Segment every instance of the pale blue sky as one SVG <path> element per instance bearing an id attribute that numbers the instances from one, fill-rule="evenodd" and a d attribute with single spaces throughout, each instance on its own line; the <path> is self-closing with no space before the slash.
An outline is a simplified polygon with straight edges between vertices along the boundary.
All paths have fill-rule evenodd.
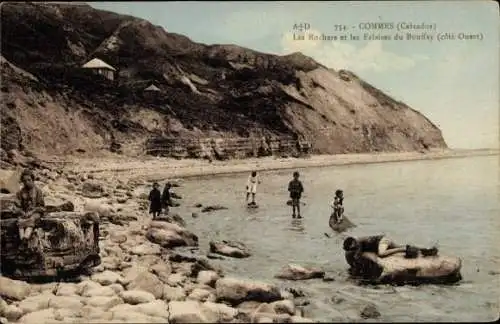
<path id="1" fill-rule="evenodd" d="M 295 51 L 300 51 L 323 64 L 336 69 L 347 69 L 399 100 L 420 111 L 440 127 L 449 146 L 455 148 L 470 148 L 499 147 L 499 32 L 498 5 L 493 1 L 452 1 L 318 2 L 253 2 L 112 2 L 88 3 L 96 8 L 137 16 L 164 27 L 168 31 L 185 35 L 194 41 L 207 44 L 234 44 L 260 51 L 282 55 Z M 483 40 L 453 41 L 442 42 L 416 41 L 292 41 L 291 36 L 293 24 L 307 21 L 315 33 L 335 34 L 334 24 L 344 24 L 355 26 L 364 22 L 407 22 L 436 24 L 437 32 L 468 33 L 483 33 Z M 382 33 L 393 35 L 395 31 L 385 31 Z M 356 34 L 363 35 L 356 27 Z"/>

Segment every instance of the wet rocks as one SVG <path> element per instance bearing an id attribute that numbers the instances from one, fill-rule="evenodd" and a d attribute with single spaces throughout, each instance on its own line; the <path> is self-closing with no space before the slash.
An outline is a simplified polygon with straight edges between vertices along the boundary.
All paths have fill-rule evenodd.
<path id="1" fill-rule="evenodd" d="M 209 244 L 210 248 L 210 252 L 226 256 L 237 258 L 248 258 L 251 254 L 249 250 L 243 243 L 235 241 L 228 241 L 222 240 L 224 241 L 211 241 Z"/>
<path id="2" fill-rule="evenodd" d="M 201 212 L 206 213 L 213 211 L 222 210 L 226 210 L 229 208 L 219 205 L 214 205 L 210 206 L 206 206 L 201 209 Z"/>
<path id="3" fill-rule="evenodd" d="M 306 280 L 311 279 L 322 278 L 325 276 L 325 272 L 323 270 L 319 269 L 302 267 L 302 266 L 294 264 L 289 264 L 283 268 L 275 277 L 279 279 L 294 280 Z"/>
<path id="4" fill-rule="evenodd" d="M 378 310 L 375 305 L 370 305 L 372 304 L 364 306 L 360 313 L 360 315 L 361 317 L 366 319 L 371 318 L 377 318 L 381 316 L 380 312 Z"/>
<path id="5" fill-rule="evenodd" d="M 215 287 L 217 300 L 228 302 L 233 305 L 236 305 L 242 302 L 252 300 L 252 301 L 267 302 L 271 302 L 282 299 L 280 291 L 277 287 L 269 284 L 255 281 L 237 279 L 235 278 L 222 278 L 217 281 Z"/>
<path id="6" fill-rule="evenodd" d="M 173 223 L 152 221 L 147 231 L 146 235 L 147 239 L 154 243 L 158 244 L 165 248 L 171 248 L 181 246 L 198 246 L 198 237 L 183 227 Z"/>

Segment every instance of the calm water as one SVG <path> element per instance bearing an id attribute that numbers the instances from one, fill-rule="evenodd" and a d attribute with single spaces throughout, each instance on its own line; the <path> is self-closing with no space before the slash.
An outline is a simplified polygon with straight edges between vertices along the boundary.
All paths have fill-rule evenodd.
<path id="1" fill-rule="evenodd" d="M 188 227 L 200 236 L 200 249 L 206 251 L 210 239 L 238 240 L 246 244 L 253 252 L 252 258 L 217 261 L 232 275 L 276 282 L 283 286 L 300 287 L 310 295 L 311 304 L 306 308 L 306 314 L 323 321 L 339 321 L 343 318 L 359 320 L 359 308 L 367 302 L 375 303 L 382 315 L 379 321 L 491 321 L 499 316 L 500 278 L 500 245 L 498 239 L 500 227 L 498 156 L 470 158 L 317 168 L 299 170 L 305 188 L 303 212 L 304 220 L 292 221 L 290 207 L 285 204 L 288 197 L 286 189 L 293 170 L 261 173 L 262 184 L 258 188 L 257 200 L 261 207 L 256 210 L 246 210 L 244 199 L 247 174 L 213 178 L 188 179 L 181 188 L 174 188 L 184 197 L 183 206 L 178 209 L 188 223 Z M 458 285 L 450 286 L 392 287 L 359 287 L 346 280 L 346 263 L 340 246 L 346 234 L 336 234 L 328 228 L 329 204 L 337 187 L 344 190 L 346 215 L 359 226 L 350 231 L 349 235 L 360 236 L 384 233 L 403 244 L 407 242 L 417 245 L 438 245 L 442 254 L 458 255 L 463 261 L 462 273 L 464 280 Z M 336 277 L 334 283 L 315 280 L 286 283 L 272 278 L 288 262 L 321 267 Z M 201 212 L 199 218 L 191 218 L 195 203 L 224 205 L 230 209 L 206 214 Z M 332 296 L 343 298 L 344 302 L 336 304 L 331 301 Z"/>

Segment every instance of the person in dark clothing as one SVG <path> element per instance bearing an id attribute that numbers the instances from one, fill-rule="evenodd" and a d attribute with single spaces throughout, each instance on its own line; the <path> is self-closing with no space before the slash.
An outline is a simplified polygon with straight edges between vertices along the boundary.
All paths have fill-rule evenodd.
<path id="1" fill-rule="evenodd" d="M 343 216 L 344 211 L 343 202 L 344 198 L 342 190 L 339 189 L 335 191 L 335 195 L 334 199 L 332 203 L 333 213 L 334 222 L 337 223 L 341 221 Z"/>
<path id="2" fill-rule="evenodd" d="M 161 214 L 162 207 L 161 193 L 159 189 L 159 184 L 155 182 L 153 185 L 153 189 L 150 191 L 149 195 L 150 207 L 149 211 L 150 215 L 152 212 L 153 216 L 153 220 L 154 219 Z"/>
<path id="3" fill-rule="evenodd" d="M 288 189 L 292 203 L 292 217 L 295 218 L 296 216 L 296 209 L 297 211 L 297 218 L 303 218 L 300 214 L 300 200 L 301 196 L 304 191 L 303 185 L 302 185 L 301 181 L 297 180 L 299 179 L 299 172 L 295 171 L 293 174 L 293 180 L 289 182 Z"/>
<path id="4" fill-rule="evenodd" d="M 345 252 L 346 261 L 353 267 L 355 268 L 359 265 L 358 261 L 359 261 L 362 253 L 367 252 L 375 253 L 382 258 L 392 255 L 396 253 L 405 252 L 405 258 L 417 258 L 419 250 L 422 256 L 433 256 L 437 255 L 438 251 L 436 247 L 428 249 L 424 248 L 418 248 L 410 245 L 402 246 L 397 244 L 384 235 L 372 236 L 359 238 L 347 237 L 343 243 L 343 248 Z"/>
<path id="5" fill-rule="evenodd" d="M 169 206 L 172 206 L 171 195 L 170 190 L 172 186 L 171 186 L 170 182 L 167 182 L 164 188 L 161 199 L 163 208 L 165 209 L 165 213 L 168 214 L 169 210 Z"/>

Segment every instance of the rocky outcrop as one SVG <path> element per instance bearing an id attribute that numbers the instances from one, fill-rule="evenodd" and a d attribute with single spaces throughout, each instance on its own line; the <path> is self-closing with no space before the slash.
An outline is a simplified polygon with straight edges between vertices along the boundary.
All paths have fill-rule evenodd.
<path id="1" fill-rule="evenodd" d="M 325 271 L 319 269 L 303 267 L 299 265 L 291 264 L 286 265 L 288 266 L 283 267 L 279 273 L 274 277 L 279 279 L 296 280 L 303 280 L 321 278 L 325 278 Z"/>
<path id="2" fill-rule="evenodd" d="M 224 240 L 222 241 L 213 241 L 209 242 L 210 252 L 226 256 L 237 258 L 248 258 L 251 254 L 248 248 L 243 243 L 234 241 L 228 241 Z"/>
<path id="3" fill-rule="evenodd" d="M 130 154 L 148 153 L 188 157 L 225 158 L 275 154 L 297 154 L 304 143 L 309 143 L 312 153 L 331 153 L 422 150 L 447 147 L 439 129 L 422 114 L 391 98 L 349 71 L 334 71 L 299 53 L 281 56 L 262 53 L 233 45 L 206 45 L 193 42 L 184 36 L 168 32 L 141 19 L 94 9 L 86 5 L 80 6 L 32 3 L 7 3 L 2 6 L 2 72 L 1 131 L 3 152 L 30 150 L 58 154 L 81 152 L 88 153 L 103 149 Z M 84 72 L 79 67 L 93 57 L 100 58 L 117 69 L 115 81 Z M 146 95 L 143 90 L 152 82 L 162 91 Z"/>

